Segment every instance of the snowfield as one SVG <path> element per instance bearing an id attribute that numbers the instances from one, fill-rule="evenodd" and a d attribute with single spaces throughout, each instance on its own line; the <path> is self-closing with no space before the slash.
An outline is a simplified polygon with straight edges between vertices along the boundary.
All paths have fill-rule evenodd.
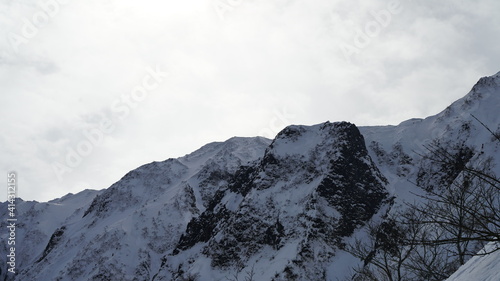
<path id="1" fill-rule="evenodd" d="M 490 281 L 496 281 L 500 280 L 500 250 L 490 254 L 486 255 L 481 255 L 482 253 L 486 253 L 498 247 L 492 243 L 489 243 L 483 250 L 479 252 L 477 256 L 472 257 L 467 263 L 463 265 L 451 276 L 446 281 L 469 281 L 473 280 Z"/>

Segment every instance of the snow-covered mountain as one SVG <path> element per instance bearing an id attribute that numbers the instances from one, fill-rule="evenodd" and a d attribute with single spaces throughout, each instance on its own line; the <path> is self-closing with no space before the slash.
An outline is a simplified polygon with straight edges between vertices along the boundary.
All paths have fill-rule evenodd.
<path id="1" fill-rule="evenodd" d="M 255 280 L 341 280 L 350 276 L 353 267 L 362 263 L 343 250 L 354 237 L 362 237 L 362 229 L 368 222 L 379 221 L 414 200 L 427 189 L 451 183 L 462 171 L 464 163 L 489 163 L 492 172 L 500 175 L 500 145 L 478 120 L 498 134 L 500 127 L 500 73 L 492 76 L 481 78 L 468 94 L 438 114 L 424 119 L 412 119 L 395 126 L 358 127 L 348 122 L 328 122 L 312 126 L 288 126 L 272 140 L 261 138 L 232 138 L 224 142 L 211 143 L 184 157 L 146 164 L 128 173 L 109 188 L 99 191 L 87 190 L 45 203 L 18 201 L 17 210 L 22 222 L 17 225 L 17 280 L 245 280 L 251 277 Z M 447 147 L 460 163 L 445 167 L 430 163 L 425 155 L 430 153 L 425 147 L 433 142 Z M 0 205 L 0 215 L 6 218 L 7 202 Z M 0 279 L 12 277 L 1 267 Z M 6 255 L 1 255 L 0 262 L 6 264 Z M 0 227 L 4 230 L 6 222 L 2 221 Z M 2 252 L 8 251 L 4 242 Z"/>

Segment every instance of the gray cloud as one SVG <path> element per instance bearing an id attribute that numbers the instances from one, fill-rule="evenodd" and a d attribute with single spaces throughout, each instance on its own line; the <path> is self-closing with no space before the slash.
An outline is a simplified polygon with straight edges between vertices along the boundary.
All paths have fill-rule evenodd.
<path id="1" fill-rule="evenodd" d="M 217 1 L 205 0 L 190 2 L 146 0 L 139 5 L 130 1 L 66 1 L 57 7 L 4 0 L 0 2 L 0 60 L 1 145 L 0 150 L 2 171 L 17 170 L 20 177 L 19 195 L 26 199 L 47 200 L 86 188 L 105 189 L 129 170 L 147 162 L 181 156 L 208 142 L 224 140 L 233 136 L 271 135 L 290 123 L 311 124 L 327 121 L 348 120 L 360 125 L 396 124 L 406 119 L 434 114 L 465 94 L 480 77 L 498 72 L 500 63 L 497 49 L 500 20 L 494 12 L 500 9 L 498 1 L 399 1 L 400 12 L 390 14 L 389 22 L 384 22 L 389 1 L 282 1 L 244 0 L 227 10 L 215 10 Z M 81 160 L 79 164 L 65 172 L 60 180 L 54 171 L 54 163 L 64 164 L 71 150 L 84 149 L 90 131 L 100 127 L 103 120 L 108 120 L 114 129 L 102 137 Z M 122 96 L 130 98 L 135 88 L 142 86 L 150 68 L 158 67 L 171 74 L 139 101 L 127 106 Z M 44 11 L 49 19 L 31 32 L 30 38 L 22 37 L 27 21 L 31 22 Z M 371 34 L 360 48 L 355 41 L 360 32 L 367 33 Z M 347 56 L 342 46 L 354 46 L 356 51 Z M 47 0 L 40 3 L 60 3 Z"/>

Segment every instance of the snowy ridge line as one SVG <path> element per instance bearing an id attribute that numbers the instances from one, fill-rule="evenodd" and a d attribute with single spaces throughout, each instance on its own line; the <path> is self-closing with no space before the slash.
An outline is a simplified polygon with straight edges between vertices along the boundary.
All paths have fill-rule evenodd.
<path id="1" fill-rule="evenodd" d="M 344 251 L 354 238 L 367 239 L 367 225 L 384 221 L 406 207 L 406 203 L 423 200 L 415 194 L 424 194 L 426 190 L 415 185 L 434 187 L 455 182 L 463 170 L 433 164 L 425 157 L 430 152 L 425 148 L 436 143 L 449 149 L 451 153 L 464 154 L 468 165 L 488 164 L 493 174 L 500 175 L 500 146 L 482 124 L 496 134 L 500 133 L 500 72 L 495 75 L 481 78 L 466 96 L 458 100 L 438 114 L 424 119 L 411 119 L 394 126 L 357 127 L 349 122 L 328 122 L 311 126 L 292 125 L 285 128 L 272 140 L 260 137 L 248 138 L 235 137 L 223 142 L 211 143 L 184 157 L 146 164 L 131 171 L 107 189 L 83 191 L 46 202 L 17 201 L 18 218 L 23 218 L 16 231 L 16 239 L 24 242 L 16 250 L 19 274 L 12 280 L 241 280 L 251 276 L 255 280 L 342 280 L 353 276 L 353 269 L 365 263 Z M 499 251 L 490 255 L 474 257 L 449 278 L 454 281 L 477 280 L 498 280 Z M 5 217 L 5 212 L 4 203 L 0 203 L 0 216 Z M 7 273 L 0 270 L 0 279 L 7 279 Z M 5 264 L 6 256 L 0 256 L 0 262 Z M 5 222 L 0 222 L 0 228 L 6 228 Z"/>

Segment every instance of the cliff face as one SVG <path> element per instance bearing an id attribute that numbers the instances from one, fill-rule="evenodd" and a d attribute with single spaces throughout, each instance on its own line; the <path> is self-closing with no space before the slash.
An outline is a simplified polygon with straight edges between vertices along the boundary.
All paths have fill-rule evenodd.
<path id="1" fill-rule="evenodd" d="M 280 132 L 267 149 L 262 159 L 251 166 L 242 167 L 233 177 L 225 188 L 220 189 L 207 210 L 189 223 L 172 256 L 186 255 L 186 261 L 200 252 L 211 260 L 211 267 L 229 269 L 250 263 L 260 269 L 266 268 L 266 264 L 277 263 L 274 267 L 266 269 L 265 278 L 288 278 L 295 276 L 300 279 L 309 278 L 322 279 L 325 274 L 325 263 L 329 262 L 343 242 L 343 238 L 350 236 L 356 228 L 364 224 L 380 209 L 388 195 L 385 187 L 386 181 L 369 157 L 361 134 L 353 124 L 343 122 L 339 123 L 326 123 L 312 127 L 292 126 Z M 160 272 L 181 268 L 187 272 L 190 266 L 184 263 L 168 263 L 170 257 L 167 257 L 167 265 Z M 280 255 L 287 259 L 276 260 Z"/>
<path id="2" fill-rule="evenodd" d="M 22 222 L 18 224 L 17 239 L 22 242 L 18 247 L 17 280 L 191 280 L 208 280 L 241 279 L 253 275 L 255 280 L 340 280 L 352 273 L 351 268 L 360 262 L 347 255 L 342 249 L 354 237 L 362 238 L 361 230 L 368 222 L 379 221 L 407 202 L 419 199 L 415 195 L 454 182 L 466 164 L 487 164 L 493 173 L 500 174 L 499 144 L 477 119 L 498 135 L 500 131 L 500 74 L 480 79 L 467 95 L 437 115 L 422 119 L 412 119 L 395 126 L 373 127 L 359 127 L 347 122 L 325 123 L 312 126 L 288 126 L 271 141 L 264 138 L 233 138 L 221 143 L 211 143 L 184 157 L 144 165 L 130 172 L 108 189 L 97 191 L 88 190 L 44 203 L 19 201 L 17 210 Z M 426 158 L 429 144 L 445 147 L 456 160 L 452 166 L 437 165 Z M 1 203 L 0 214 L 5 217 L 6 203 Z M 7 273 L 1 270 L 0 278 L 4 279 Z M 1 256 L 0 262 L 5 263 L 6 256 Z"/>

